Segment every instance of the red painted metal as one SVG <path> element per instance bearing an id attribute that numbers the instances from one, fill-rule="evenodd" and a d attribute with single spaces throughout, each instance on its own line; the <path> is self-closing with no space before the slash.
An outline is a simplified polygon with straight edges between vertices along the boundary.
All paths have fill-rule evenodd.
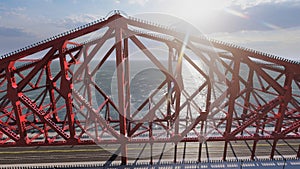
<path id="1" fill-rule="evenodd" d="M 170 142 L 175 143 L 174 162 L 177 158 L 177 142 L 199 142 L 199 153 L 198 160 L 201 160 L 202 138 L 201 133 L 205 132 L 205 124 L 210 123 L 212 133 L 206 141 L 221 141 L 225 143 L 223 157 L 226 161 L 228 144 L 232 141 L 243 140 L 253 140 L 251 159 L 255 157 L 257 141 L 266 140 L 274 140 L 270 155 L 273 159 L 278 140 L 285 139 L 300 139 L 300 63 L 271 55 L 229 44 L 196 36 L 190 36 L 187 42 L 179 41 L 186 35 L 175 30 L 145 22 L 135 18 L 124 17 L 118 13 L 109 17 L 78 28 L 1 57 L 0 64 L 0 146 L 70 145 L 83 144 L 121 144 L 122 164 L 127 163 L 127 144 L 140 143 L 151 143 Z M 168 93 L 162 97 L 154 104 L 152 100 L 156 94 L 155 91 L 132 113 L 130 102 L 130 45 L 135 47 L 165 75 L 165 80 L 158 86 L 167 88 Z M 118 95 L 117 104 L 92 77 L 102 68 L 109 58 L 115 58 Z M 184 60 L 205 80 L 201 83 L 195 85 L 196 89 L 190 93 L 183 89 L 182 64 L 179 60 Z M 147 39 L 167 47 L 168 55 L 168 66 L 163 65 L 158 56 L 146 46 L 142 39 Z M 104 32 L 100 37 L 84 43 L 76 42 L 81 38 L 88 34 L 99 30 Z M 218 58 L 210 57 L 211 51 L 196 46 L 210 42 L 218 53 Z M 209 67 L 207 72 L 190 57 L 191 53 L 196 56 Z M 104 100 L 95 108 L 93 92 L 98 93 Z M 197 104 L 197 97 L 201 92 L 205 92 L 204 101 L 204 108 Z M 154 124 L 169 134 L 161 135 L 155 134 Z M 150 104 L 148 111 L 141 119 L 137 118 L 141 111 Z M 107 48 L 106 43 L 111 44 L 105 54 L 99 56 L 99 51 Z M 97 66 L 91 68 L 90 64 L 94 58 L 98 58 Z M 52 70 L 55 64 L 59 64 L 59 70 Z M 36 59 L 32 55 L 37 53 L 41 56 Z M 186 51 L 181 51 L 182 45 L 186 45 Z M 300 157 L 300 145 L 298 152 L 295 156 Z M 175 70 L 173 66 L 175 60 L 177 64 Z M 109 139 L 105 139 L 103 135 L 109 135 Z M 218 88 L 216 83 L 224 86 Z M 78 88 L 74 87 L 79 84 L 83 84 Z M 117 117 L 111 114 L 118 113 Z M 147 136 L 141 138 L 143 134 Z"/>

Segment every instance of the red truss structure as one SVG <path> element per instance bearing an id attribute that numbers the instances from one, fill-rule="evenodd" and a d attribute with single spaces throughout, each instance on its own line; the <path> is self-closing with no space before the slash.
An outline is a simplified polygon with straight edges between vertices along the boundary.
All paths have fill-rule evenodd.
<path id="1" fill-rule="evenodd" d="M 257 143 L 261 140 L 272 140 L 271 158 L 273 158 L 277 143 L 282 139 L 300 139 L 300 63 L 264 53 L 195 35 L 187 36 L 183 33 L 173 29 L 131 17 L 125 17 L 117 11 L 106 19 L 101 19 L 0 57 L 0 146 L 74 145 L 83 144 L 119 144 L 123 163 L 127 163 L 127 145 L 135 143 L 174 143 L 176 157 L 177 143 L 182 142 L 199 142 L 200 151 L 203 142 L 221 141 L 225 143 L 223 159 L 226 160 L 228 145 L 230 141 L 244 140 L 253 140 L 251 159 L 255 156 Z M 135 66 L 133 60 L 142 57 L 160 72 L 163 78 L 157 85 L 156 90 L 150 91 L 146 98 L 134 106 L 132 101 L 133 93 L 131 68 Z M 105 64 L 114 63 L 110 67 L 114 73 L 108 88 L 104 85 L 105 79 L 100 83 L 95 77 L 108 70 Z M 160 55 L 152 46 L 158 46 L 163 51 Z M 189 75 L 193 75 L 194 82 L 187 80 Z M 191 73 L 185 73 L 185 65 L 189 69 Z M 295 156 L 300 157 L 300 145 L 298 152 Z"/>

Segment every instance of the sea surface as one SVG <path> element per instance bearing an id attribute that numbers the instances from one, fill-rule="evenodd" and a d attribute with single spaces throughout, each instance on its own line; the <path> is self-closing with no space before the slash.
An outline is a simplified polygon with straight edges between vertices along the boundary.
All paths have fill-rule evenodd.
<path id="1" fill-rule="evenodd" d="M 170 84 L 171 89 L 167 87 L 167 84 L 159 88 L 159 85 L 165 80 L 168 75 L 172 76 L 177 83 L 182 85 L 183 93 L 181 97 L 181 102 L 183 103 L 187 101 L 187 97 L 192 95 L 205 82 L 205 78 L 190 65 L 186 62 L 183 62 L 182 67 L 182 82 L 177 80 L 178 74 L 176 74 L 178 62 L 173 62 L 171 70 L 169 70 L 168 61 L 161 61 L 161 63 L 167 72 L 162 71 L 150 61 L 139 60 L 129 62 L 129 77 L 128 77 L 130 105 L 131 115 L 135 112 L 141 104 L 147 100 L 152 93 L 157 93 L 148 100 L 147 106 L 144 106 L 136 118 L 141 119 L 145 114 L 145 113 L 158 103 L 161 98 L 166 97 L 172 97 L 167 93 L 174 87 L 174 83 Z M 107 60 L 91 78 L 112 101 L 118 106 L 117 68 L 115 60 Z M 85 78 L 87 71 L 91 72 L 98 67 L 99 61 L 94 61 L 88 64 L 90 65 L 84 67 L 83 71 L 78 74 L 77 78 L 72 77 L 72 73 L 68 73 L 69 77 L 73 78 L 74 89 L 80 93 L 86 100 L 91 100 L 91 106 L 96 110 L 105 100 L 105 99 L 90 82 L 84 83 L 88 78 Z M 42 86 L 46 86 L 46 72 L 39 71 L 31 80 L 31 84 L 26 86 L 23 90 L 23 93 L 34 101 L 39 105 L 39 102 L 44 101 L 43 105 L 51 104 L 50 102 L 49 95 Z M 215 82 L 212 88 L 211 98 L 211 102 L 218 99 L 226 92 L 227 87 L 221 82 Z M 199 93 L 192 101 L 201 111 L 205 111 L 206 107 L 207 87 L 202 90 Z M 60 71 L 60 65 L 58 61 L 53 61 L 51 68 L 52 77 L 57 76 Z M 259 94 L 267 101 L 274 99 L 276 95 L 257 90 L 257 94 Z M 254 87 L 258 87 L 261 83 L 267 87 L 269 86 L 260 78 L 254 75 L 253 81 Z M 56 93 L 55 95 L 57 99 L 57 107 L 64 107 L 65 101 Z M 293 93 L 297 96 L 295 100 L 299 102 L 300 92 L 295 83 L 293 83 Z M 241 76 L 247 81 L 248 67 L 241 68 Z M 6 93 L 6 84 L 0 86 L 0 98 L 2 98 Z M 117 118 L 118 114 L 112 106 L 110 109 L 112 118 Z M 71 72 L 76 72 L 81 65 L 80 64 L 75 66 L 70 67 Z M 235 109 L 238 114 L 242 113 L 242 106 L 236 106 Z M 226 97 L 216 106 L 222 109 L 222 103 L 229 99 Z M 276 81 L 283 86 L 284 83 L 284 76 Z M 163 112 L 167 109 L 166 103 L 160 107 L 160 111 Z M 25 76 L 33 69 L 29 69 L 20 73 Z M 89 98 L 87 94 L 87 86 L 90 86 L 91 97 Z M 274 72 L 268 72 L 273 78 L 279 76 Z M 16 74 L 15 76 L 17 83 L 23 78 Z M 243 105 L 243 98 L 239 98 L 235 101 Z M 58 113 L 58 115 L 61 119 L 65 118 L 65 113 Z M 60 77 L 56 83 L 58 89 L 60 87 Z M 30 88 L 35 85 L 41 87 L 34 90 Z M 257 98 L 251 97 L 250 101 L 255 103 Z M 209 74 L 209 70 L 204 69 L 203 72 Z M 42 77 L 40 82 L 37 80 L 40 75 Z M 50 111 L 49 107 L 45 106 L 46 111 Z M 196 114 L 196 109 L 194 106 L 194 111 L 190 111 Z M 60 112 L 65 111 L 65 108 L 61 108 Z M 213 77 L 212 81 L 216 81 L 217 78 Z M 16 67 L 20 67 L 22 65 L 16 65 Z M 200 62 L 197 66 L 201 67 Z M 104 114 L 106 112 L 99 112 Z M 11 106 L 8 110 L 12 108 Z"/>

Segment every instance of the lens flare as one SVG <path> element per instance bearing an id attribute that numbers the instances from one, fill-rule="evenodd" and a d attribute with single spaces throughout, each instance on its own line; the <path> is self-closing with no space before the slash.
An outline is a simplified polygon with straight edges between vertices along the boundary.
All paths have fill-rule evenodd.
<path id="1" fill-rule="evenodd" d="M 250 17 L 247 15 L 243 14 L 243 13 L 232 9 L 226 8 L 224 8 L 224 11 L 235 16 L 245 19 L 249 19 Z"/>

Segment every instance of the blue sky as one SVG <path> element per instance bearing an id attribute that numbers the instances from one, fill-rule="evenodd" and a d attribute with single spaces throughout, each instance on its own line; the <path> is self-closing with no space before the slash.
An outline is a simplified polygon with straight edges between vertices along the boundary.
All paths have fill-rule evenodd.
<path id="1" fill-rule="evenodd" d="M 234 43 L 266 52 L 293 59 L 300 60 L 300 0 L 196 0 L 97 0 L 2 0 L 0 3 L 0 55 L 17 49 L 59 33 L 105 16 L 111 11 L 115 9 L 119 9 L 133 16 L 139 14 L 152 12 L 172 15 L 184 19 L 195 26 L 210 37 L 225 41 Z"/>

